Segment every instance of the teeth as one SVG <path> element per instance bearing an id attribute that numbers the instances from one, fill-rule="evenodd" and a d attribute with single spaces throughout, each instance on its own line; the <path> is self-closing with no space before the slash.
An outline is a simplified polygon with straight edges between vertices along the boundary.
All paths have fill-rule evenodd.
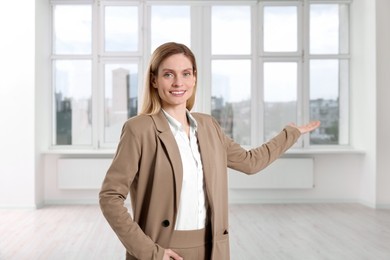
<path id="1" fill-rule="evenodd" d="M 184 91 L 171 91 L 172 94 L 177 95 L 183 94 L 186 92 Z"/>

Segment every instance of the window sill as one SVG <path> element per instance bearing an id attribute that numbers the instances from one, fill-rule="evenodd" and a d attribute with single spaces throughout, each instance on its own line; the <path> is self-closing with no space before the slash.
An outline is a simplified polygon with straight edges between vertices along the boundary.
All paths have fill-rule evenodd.
<path id="1" fill-rule="evenodd" d="M 358 149 L 348 146 L 340 146 L 338 147 L 334 146 L 331 146 L 327 147 L 316 147 L 301 149 L 296 148 L 292 148 L 285 153 L 288 155 L 320 155 L 345 154 L 349 154 L 364 155 L 366 152 L 364 150 Z"/>
<path id="2" fill-rule="evenodd" d="M 324 155 L 345 154 L 349 154 L 364 155 L 366 151 L 347 146 L 345 147 L 339 147 L 331 146 L 329 147 L 317 147 L 301 149 L 297 148 L 292 148 L 287 151 L 284 155 Z M 82 155 L 89 156 L 112 156 L 116 153 L 116 149 L 70 149 L 53 148 L 45 151 L 41 154 L 50 155 L 73 155 L 78 156 Z"/>
<path id="3" fill-rule="evenodd" d="M 114 155 L 116 150 L 114 149 L 70 149 L 52 148 L 43 152 L 43 154 L 48 155 L 75 155 L 80 156 L 78 155 L 93 156 L 112 156 Z"/>

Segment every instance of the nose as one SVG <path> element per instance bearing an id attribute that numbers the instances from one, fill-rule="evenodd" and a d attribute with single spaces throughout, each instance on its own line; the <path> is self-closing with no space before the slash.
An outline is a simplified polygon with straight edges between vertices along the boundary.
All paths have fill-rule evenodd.
<path id="1" fill-rule="evenodd" d="M 176 76 L 174 81 L 173 84 L 174 87 L 178 87 L 183 86 L 183 80 L 180 76 Z"/>

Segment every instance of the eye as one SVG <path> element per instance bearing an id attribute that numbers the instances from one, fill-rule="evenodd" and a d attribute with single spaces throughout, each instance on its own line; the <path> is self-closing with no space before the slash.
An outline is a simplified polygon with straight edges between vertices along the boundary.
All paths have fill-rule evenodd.
<path id="1" fill-rule="evenodd" d="M 189 77 L 193 74 L 190 72 L 184 72 L 183 76 L 184 74 L 184 77 Z"/>
<path id="2" fill-rule="evenodd" d="M 163 76 L 163 77 L 168 78 L 173 78 L 174 74 L 173 76 L 173 73 L 165 73 Z"/>

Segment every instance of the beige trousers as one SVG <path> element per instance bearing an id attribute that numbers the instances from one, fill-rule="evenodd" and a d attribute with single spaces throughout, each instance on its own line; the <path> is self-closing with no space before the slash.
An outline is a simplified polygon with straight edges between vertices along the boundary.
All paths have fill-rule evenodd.
<path id="1" fill-rule="evenodd" d="M 171 239 L 170 248 L 186 260 L 209 260 L 211 257 L 211 231 L 210 227 L 200 230 L 182 231 L 174 231 Z"/>

